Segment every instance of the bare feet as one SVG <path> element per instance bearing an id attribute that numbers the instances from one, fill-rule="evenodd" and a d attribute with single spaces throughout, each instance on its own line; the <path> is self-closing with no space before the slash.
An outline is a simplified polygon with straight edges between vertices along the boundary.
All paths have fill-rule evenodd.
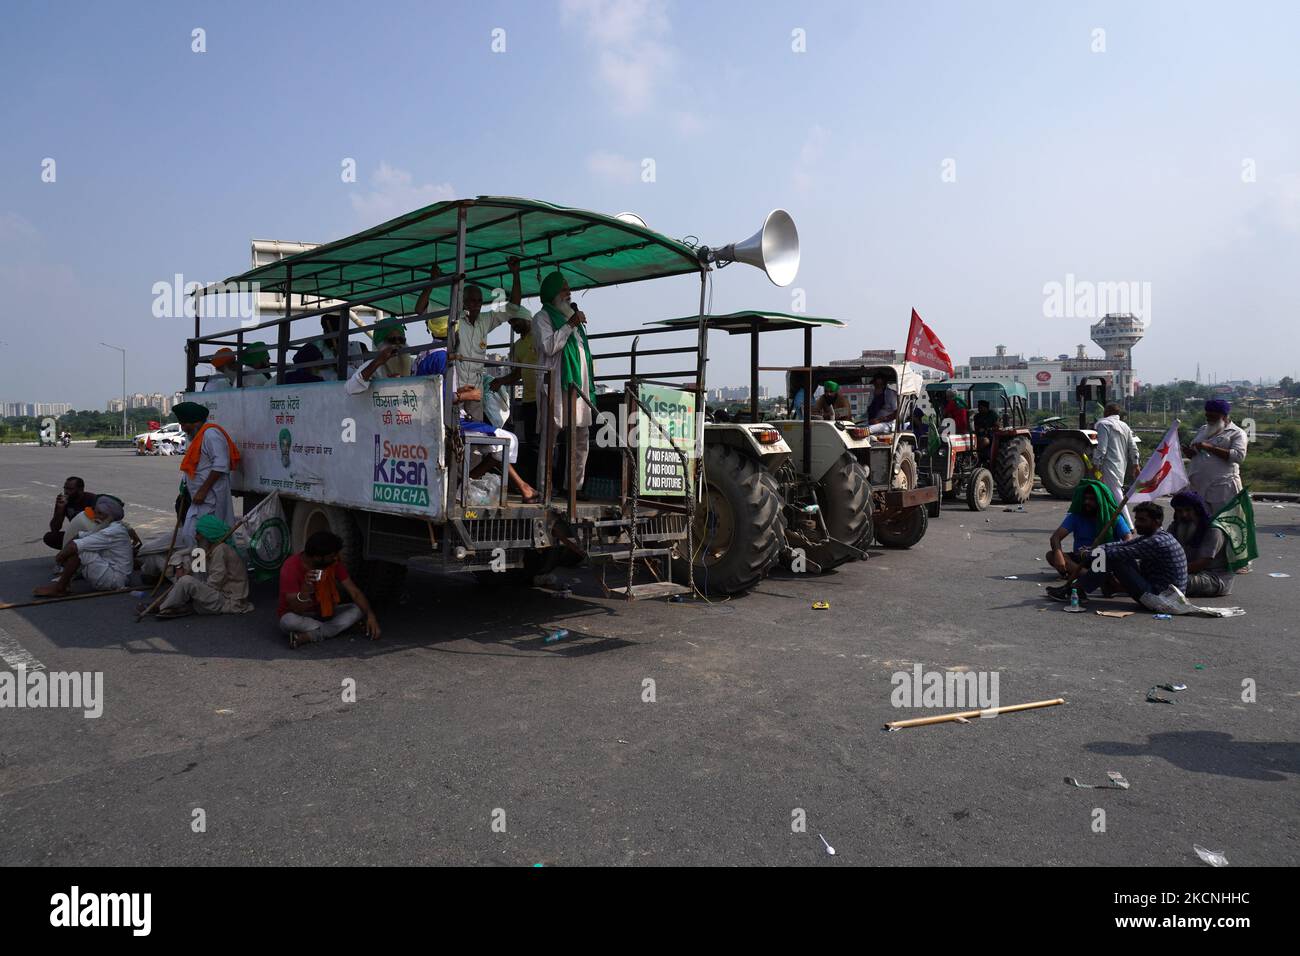
<path id="1" fill-rule="evenodd" d="M 33 590 L 33 595 L 37 597 L 58 597 L 68 595 L 68 589 L 57 582 L 38 587 Z"/>

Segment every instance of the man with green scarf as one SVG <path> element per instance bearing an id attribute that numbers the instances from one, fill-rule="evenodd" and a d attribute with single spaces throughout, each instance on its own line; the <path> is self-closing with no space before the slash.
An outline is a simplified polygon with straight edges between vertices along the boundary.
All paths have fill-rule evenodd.
<path id="1" fill-rule="evenodd" d="M 1072 559 L 1077 563 L 1086 564 L 1089 560 L 1080 557 L 1080 553 L 1113 540 L 1130 540 L 1134 535 L 1133 529 L 1121 513 L 1113 524 L 1102 534 L 1118 510 L 1118 506 L 1110 490 L 1103 482 L 1092 479 L 1082 479 L 1075 489 L 1072 502 L 1062 523 L 1052 534 L 1046 560 L 1062 578 L 1069 574 L 1068 561 Z M 1069 559 L 1061 548 L 1065 538 L 1073 534 L 1073 547 Z"/>
<path id="2" fill-rule="evenodd" d="M 192 614 L 239 614 L 251 612 L 254 606 L 248 601 L 249 581 L 245 563 L 228 541 L 231 528 L 214 514 L 205 514 L 196 521 L 196 542 L 203 555 L 201 563 L 197 555 L 185 554 L 176 571 L 177 577 L 157 612 L 158 619 L 168 619 Z"/>
<path id="3" fill-rule="evenodd" d="M 570 302 L 570 288 L 560 271 L 554 271 L 545 277 L 541 286 L 542 309 L 533 317 L 533 335 L 540 364 L 548 365 L 549 375 L 538 380 L 538 426 L 541 444 L 537 483 L 539 489 L 545 487 L 547 470 L 554 466 L 553 456 L 547 453 L 560 430 L 565 428 L 568 390 L 573 385 L 594 404 L 595 400 L 594 370 L 585 328 L 586 316 Z M 589 430 L 594 421 L 591 407 L 580 396 L 576 402 L 575 418 L 568 431 L 575 450 L 575 473 L 568 478 L 578 490 L 578 498 L 586 499 L 582 489 L 589 446 Z"/>

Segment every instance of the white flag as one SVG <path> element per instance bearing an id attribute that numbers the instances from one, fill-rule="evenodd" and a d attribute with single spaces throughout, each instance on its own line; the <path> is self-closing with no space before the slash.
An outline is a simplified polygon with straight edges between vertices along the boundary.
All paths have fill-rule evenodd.
<path id="1" fill-rule="evenodd" d="M 1138 475 L 1128 493 L 1128 503 L 1135 504 L 1176 493 L 1189 485 L 1178 437 L 1179 423 L 1176 419 Z"/>

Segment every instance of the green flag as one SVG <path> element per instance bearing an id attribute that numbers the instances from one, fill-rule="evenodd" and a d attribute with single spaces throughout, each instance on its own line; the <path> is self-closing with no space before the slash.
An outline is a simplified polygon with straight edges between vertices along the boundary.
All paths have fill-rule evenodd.
<path id="1" fill-rule="evenodd" d="M 1253 509 L 1248 489 L 1244 489 L 1213 516 L 1212 525 L 1222 531 L 1225 537 L 1225 555 L 1229 569 L 1235 571 L 1258 557 Z"/>

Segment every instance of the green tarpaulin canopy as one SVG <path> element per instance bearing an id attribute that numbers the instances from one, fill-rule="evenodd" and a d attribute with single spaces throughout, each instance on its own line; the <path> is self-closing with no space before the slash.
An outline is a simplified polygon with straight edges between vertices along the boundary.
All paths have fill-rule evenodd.
<path id="1" fill-rule="evenodd" d="M 619 218 L 518 197 L 481 197 L 433 204 L 357 234 L 249 271 L 203 290 L 205 295 L 229 290 L 221 287 L 257 283 L 261 292 L 346 300 L 396 314 L 413 314 L 420 290 L 398 293 L 395 289 L 428 279 L 430 266 L 436 262 L 445 276 L 456 272 L 457 209 L 463 206 L 467 209 L 466 272 L 468 279 L 486 290 L 511 287 L 506 258 L 519 256 L 524 297 L 538 295 L 541 278 L 558 267 L 575 290 L 700 271 L 701 265 L 693 247 Z M 429 310 L 449 305 L 451 285 L 434 288 Z"/>

